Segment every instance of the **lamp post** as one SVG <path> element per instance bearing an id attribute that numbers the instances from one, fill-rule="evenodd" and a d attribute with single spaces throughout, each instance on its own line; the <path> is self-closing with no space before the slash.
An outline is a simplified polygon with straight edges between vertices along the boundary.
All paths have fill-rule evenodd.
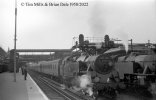
<path id="1" fill-rule="evenodd" d="M 16 82 L 16 39 L 17 25 L 17 0 L 15 0 L 15 29 L 14 42 L 14 82 Z"/>

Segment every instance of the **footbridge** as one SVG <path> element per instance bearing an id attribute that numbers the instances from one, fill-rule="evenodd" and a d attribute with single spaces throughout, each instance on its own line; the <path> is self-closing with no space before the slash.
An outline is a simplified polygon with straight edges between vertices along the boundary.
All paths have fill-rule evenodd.
<path id="1" fill-rule="evenodd" d="M 72 50 L 70 49 L 16 49 L 16 55 L 17 59 L 24 61 L 31 61 L 29 60 L 34 61 L 48 60 L 55 59 L 53 58 L 57 59 L 57 58 L 66 56 L 70 54 Z M 13 61 L 14 57 L 14 52 L 15 50 L 13 49 L 11 50 L 10 51 L 10 60 Z M 50 54 L 33 54 L 34 53 L 43 53 L 45 52 Z M 22 53 L 29 53 L 29 54 L 21 55 L 19 54 Z M 31 52 L 32 54 L 30 54 Z"/>

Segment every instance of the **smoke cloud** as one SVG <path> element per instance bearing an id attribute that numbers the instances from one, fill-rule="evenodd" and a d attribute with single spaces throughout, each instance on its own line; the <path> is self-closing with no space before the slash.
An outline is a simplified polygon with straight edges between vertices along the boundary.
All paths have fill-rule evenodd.
<path id="1" fill-rule="evenodd" d="M 92 35 L 97 37 L 98 36 L 103 36 L 103 34 L 104 34 L 106 29 L 105 20 L 104 21 L 105 17 L 103 13 L 102 4 L 102 2 L 96 2 L 91 11 L 90 17 L 89 20 L 89 24 L 88 22 L 90 29 L 90 31 Z"/>

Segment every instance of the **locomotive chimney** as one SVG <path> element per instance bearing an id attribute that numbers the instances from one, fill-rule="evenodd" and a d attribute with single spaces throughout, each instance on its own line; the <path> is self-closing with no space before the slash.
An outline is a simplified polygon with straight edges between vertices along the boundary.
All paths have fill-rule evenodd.
<path id="1" fill-rule="evenodd" d="M 81 47 L 84 43 L 84 36 L 85 35 L 81 34 L 79 36 L 79 44 Z"/>
<path id="2" fill-rule="evenodd" d="M 109 47 L 109 44 L 110 40 L 108 35 L 105 35 L 104 39 L 105 41 L 105 47 Z"/>

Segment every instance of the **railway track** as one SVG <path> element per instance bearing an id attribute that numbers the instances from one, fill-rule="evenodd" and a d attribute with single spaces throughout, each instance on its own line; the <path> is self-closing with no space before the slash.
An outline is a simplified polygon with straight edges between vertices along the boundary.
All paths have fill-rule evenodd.
<path id="1" fill-rule="evenodd" d="M 43 78 L 44 80 L 49 82 L 57 87 L 58 85 L 58 88 L 62 90 L 68 94 L 69 93 L 72 95 L 74 95 L 79 98 L 78 100 L 80 100 L 80 99 L 83 100 L 94 100 L 94 99 L 86 95 L 84 95 L 81 93 L 77 92 L 72 89 L 68 88 L 63 88 L 65 87 L 62 88 L 61 84 L 58 83 L 48 78 L 44 77 Z M 73 99 L 72 98 L 72 100 L 73 100 Z"/>
<path id="2" fill-rule="evenodd" d="M 83 94 L 72 90 L 73 89 L 65 88 L 64 89 L 60 86 L 62 85 L 58 83 L 49 78 L 48 79 L 45 75 L 44 77 L 42 74 L 33 73 L 31 72 L 29 73 L 30 75 L 42 90 L 47 96 L 49 99 L 50 100 L 95 100 L 95 99 L 94 99 L 88 96 L 84 95 Z M 121 94 L 117 94 L 119 95 L 115 98 L 113 98 L 111 99 L 104 96 L 98 97 L 96 99 L 97 100 L 140 100 L 144 99 L 145 100 L 145 99 L 148 100 L 146 99 L 151 100 L 155 100 L 155 96 L 154 98 L 147 98 L 139 96 L 140 97 L 133 95 L 132 95 L 125 93 L 123 94 L 122 92 Z"/>
<path id="3" fill-rule="evenodd" d="M 65 88 L 63 89 L 60 84 L 52 80 L 41 75 L 39 75 L 35 74 L 31 72 L 29 73 L 30 75 L 39 86 L 47 96 L 49 99 L 50 100 L 92 100 L 94 99 L 87 96 L 81 94 L 71 90 L 72 89 Z"/>

